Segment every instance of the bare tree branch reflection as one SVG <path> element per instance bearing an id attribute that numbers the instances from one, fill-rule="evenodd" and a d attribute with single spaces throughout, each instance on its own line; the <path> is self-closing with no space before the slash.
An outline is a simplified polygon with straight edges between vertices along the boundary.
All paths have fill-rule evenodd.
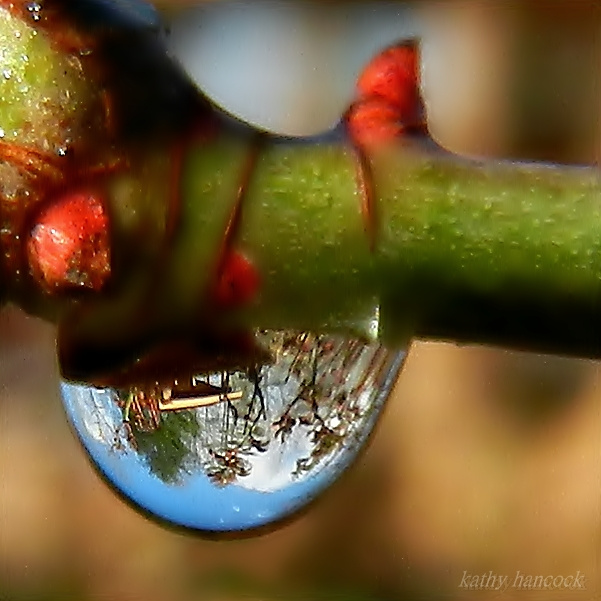
<path id="1" fill-rule="evenodd" d="M 340 337 L 282 331 L 258 332 L 258 340 L 271 352 L 273 363 L 266 365 L 253 365 L 245 370 L 192 375 L 186 385 L 186 398 L 177 397 L 178 382 L 145 390 L 135 389 L 115 392 L 114 401 L 121 414 L 121 436 L 115 436 L 114 448 L 137 453 L 156 476 L 167 483 L 177 483 L 200 470 L 217 487 L 238 484 L 252 487 L 268 485 L 260 480 L 275 470 L 287 470 L 285 477 L 292 483 L 331 461 L 351 446 L 374 409 L 383 373 L 389 364 L 390 354 L 378 345 Z"/>

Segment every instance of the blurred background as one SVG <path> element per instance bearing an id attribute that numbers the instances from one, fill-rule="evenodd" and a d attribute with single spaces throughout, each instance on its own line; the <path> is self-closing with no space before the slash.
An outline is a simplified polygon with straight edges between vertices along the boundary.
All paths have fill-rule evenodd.
<path id="1" fill-rule="evenodd" d="M 93 472 L 67 425 L 59 399 L 53 328 L 10 308 L 0 313 L 0 600 L 224 600 L 334 599 L 338 600 L 463 599 L 601 599 L 601 374 L 598 362 L 531 355 L 503 350 L 416 341 L 368 451 L 329 493 L 295 521 L 274 532 L 239 541 L 209 541 L 163 529 L 140 516 L 114 496 Z M 578 162 L 595 162 L 599 147 L 599 9 L 594 2 L 549 2 L 459 2 L 404 4 L 275 3 L 211 4 L 173 20 L 172 37 L 194 24 L 199 47 L 173 48 L 186 62 L 190 54 L 199 59 L 193 72 L 205 90 L 229 111 L 270 130 L 297 134 L 318 132 L 333 125 L 353 93 L 353 77 L 376 50 L 408 35 L 424 35 L 423 84 L 432 134 L 447 148 L 468 154 Z M 464 573 L 514 576 L 518 570 L 523 574 L 562 576 L 584 574 L 586 590 L 508 591 L 504 594 L 460 588 Z"/>

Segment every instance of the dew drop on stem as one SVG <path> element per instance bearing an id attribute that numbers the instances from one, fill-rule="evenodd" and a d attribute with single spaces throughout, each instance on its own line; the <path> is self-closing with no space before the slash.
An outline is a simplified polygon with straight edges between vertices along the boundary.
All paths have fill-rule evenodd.
<path id="1" fill-rule="evenodd" d="M 118 390 L 62 382 L 62 395 L 67 416 L 91 460 L 115 490 L 148 515 L 168 523 L 205 532 L 243 531 L 268 525 L 294 514 L 331 485 L 356 458 L 372 431 L 400 371 L 406 353 L 388 351 L 380 345 L 333 335 L 317 335 L 306 332 L 264 331 L 255 335 L 274 360 L 270 364 L 250 366 L 243 370 L 190 374 L 190 381 L 164 386 Z"/>

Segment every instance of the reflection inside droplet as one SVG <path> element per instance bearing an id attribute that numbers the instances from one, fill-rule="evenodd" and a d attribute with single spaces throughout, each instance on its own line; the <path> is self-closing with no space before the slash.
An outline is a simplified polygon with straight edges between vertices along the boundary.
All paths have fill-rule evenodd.
<path id="1" fill-rule="evenodd" d="M 258 339 L 270 352 L 274 362 L 238 371 L 191 375 L 189 382 L 176 381 L 160 388 L 117 390 L 62 383 L 62 393 L 67 416 L 96 467 L 118 491 L 146 513 L 176 525 L 204 531 L 236 531 L 260 527 L 283 518 L 304 506 L 336 479 L 349 465 L 366 441 L 395 382 L 405 353 L 388 351 L 381 346 L 340 337 L 280 331 L 258 333 Z"/>

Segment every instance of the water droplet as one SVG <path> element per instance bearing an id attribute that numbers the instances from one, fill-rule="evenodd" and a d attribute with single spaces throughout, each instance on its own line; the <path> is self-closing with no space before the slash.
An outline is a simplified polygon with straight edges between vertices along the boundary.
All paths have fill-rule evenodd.
<path id="1" fill-rule="evenodd" d="M 390 352 L 374 342 L 370 344 L 341 337 L 275 331 L 259 333 L 258 340 L 270 350 L 274 363 L 243 370 L 192 376 L 184 394 L 174 386 L 143 390 L 102 389 L 62 382 L 62 394 L 67 415 L 94 465 L 115 489 L 146 514 L 175 525 L 208 532 L 249 530 L 279 521 L 305 506 L 338 478 L 354 460 L 371 433 L 403 363 L 405 352 Z"/>
<path id="2" fill-rule="evenodd" d="M 37 22 L 41 19 L 41 15 L 42 7 L 40 3 L 36 2 L 31 2 L 27 5 L 27 9 L 30 13 L 33 20 Z"/>

